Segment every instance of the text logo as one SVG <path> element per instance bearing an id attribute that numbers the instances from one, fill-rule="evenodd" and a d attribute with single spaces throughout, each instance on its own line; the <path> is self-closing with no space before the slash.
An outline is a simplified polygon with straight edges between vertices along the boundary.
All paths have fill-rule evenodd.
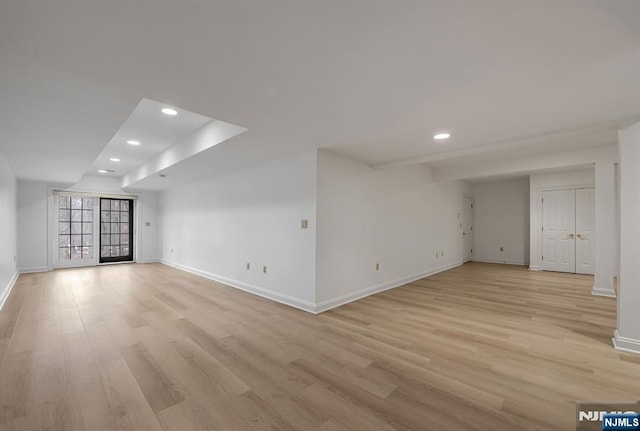
<path id="1" fill-rule="evenodd" d="M 576 431 L 598 431 L 605 430 L 618 431 L 635 430 L 640 431 L 640 424 L 636 424 L 636 420 L 640 422 L 640 401 L 609 402 L 605 401 L 580 401 L 576 403 Z"/>
<path id="2" fill-rule="evenodd" d="M 631 414 L 605 414 L 603 418 L 602 429 L 604 431 L 640 431 L 640 416 L 636 413 Z"/>

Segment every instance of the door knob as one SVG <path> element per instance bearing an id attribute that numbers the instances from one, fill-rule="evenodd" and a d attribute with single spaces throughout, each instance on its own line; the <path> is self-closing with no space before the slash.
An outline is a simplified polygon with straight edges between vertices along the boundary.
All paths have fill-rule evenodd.
<path id="1" fill-rule="evenodd" d="M 568 234 L 568 238 L 571 239 L 575 238 L 574 237 L 574 234 L 572 233 L 570 234 Z"/>
<path id="2" fill-rule="evenodd" d="M 583 234 L 579 233 L 575 236 L 578 236 L 576 237 L 582 239 L 582 235 Z"/>

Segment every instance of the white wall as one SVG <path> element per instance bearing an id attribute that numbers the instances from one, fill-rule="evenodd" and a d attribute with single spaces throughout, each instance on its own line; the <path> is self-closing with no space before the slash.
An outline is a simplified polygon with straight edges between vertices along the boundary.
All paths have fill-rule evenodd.
<path id="1" fill-rule="evenodd" d="M 152 192 L 127 192 L 120 189 L 120 181 L 114 178 L 94 176 L 84 176 L 74 187 L 56 186 L 43 182 L 18 181 L 18 218 L 17 229 L 20 240 L 18 244 L 18 268 L 22 272 L 45 271 L 50 268 L 51 263 L 48 258 L 49 228 L 48 209 L 52 188 L 96 193 L 117 194 L 130 194 L 139 196 L 136 207 L 141 227 L 136 227 L 136 260 L 140 262 L 157 261 L 159 257 L 159 248 L 158 234 L 159 230 L 158 209 L 158 193 Z M 151 225 L 146 227 L 146 221 Z"/>
<path id="2" fill-rule="evenodd" d="M 318 184 L 317 279 L 316 298 L 318 310 L 324 310 L 375 292 L 400 285 L 461 263 L 462 257 L 462 238 L 458 216 L 462 209 L 464 195 L 471 193 L 467 184 L 459 181 L 438 183 L 431 180 L 430 170 L 421 166 L 376 170 L 358 161 L 321 149 L 318 153 Z M 376 263 L 380 263 L 380 269 L 376 271 Z M 444 255 L 435 257 L 441 251 Z"/>
<path id="3" fill-rule="evenodd" d="M 540 265 L 542 253 L 542 234 L 541 230 L 542 216 L 542 191 L 549 190 L 567 188 L 595 187 L 595 168 L 565 172 L 544 174 L 536 174 L 530 176 L 530 269 L 536 270 L 541 269 Z"/>
<path id="4" fill-rule="evenodd" d="M 640 195 L 637 190 L 640 182 L 640 122 L 631 126 L 621 130 L 619 134 L 620 158 L 620 228 L 622 234 L 620 240 L 620 273 L 617 304 L 617 328 L 614 335 L 614 344 L 616 348 L 640 354 L 640 227 L 638 220 L 640 213 Z"/>
<path id="5" fill-rule="evenodd" d="M 16 178 L 4 155 L 0 152 L 0 259 L 0 305 L 3 304 L 17 276 L 16 255 L 17 255 L 16 220 Z"/>
<path id="6" fill-rule="evenodd" d="M 19 241 L 18 246 L 18 267 L 21 272 L 47 271 L 48 267 L 48 184 L 43 182 L 20 181 L 18 183 L 18 220 L 17 229 Z"/>
<path id="7" fill-rule="evenodd" d="M 161 215 L 161 251 L 163 262 L 284 303 L 314 312 L 315 292 L 315 273 L 316 179 L 317 155 L 315 150 L 230 173 L 194 182 L 162 192 L 160 201 Z M 309 229 L 301 229 L 301 219 L 308 219 Z M 267 274 L 263 273 L 263 266 L 267 266 Z M 248 262 L 251 270 L 245 269 Z"/>
<path id="8" fill-rule="evenodd" d="M 472 189 L 474 200 L 474 247 L 473 260 L 477 261 L 525 265 L 529 263 L 529 231 L 530 227 L 529 216 L 529 199 L 530 187 L 528 178 L 473 184 Z M 504 251 L 499 251 L 501 246 Z"/>

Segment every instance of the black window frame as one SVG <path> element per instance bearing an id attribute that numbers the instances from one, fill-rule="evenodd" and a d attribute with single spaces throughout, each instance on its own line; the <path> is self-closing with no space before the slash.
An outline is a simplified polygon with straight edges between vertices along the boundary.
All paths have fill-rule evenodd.
<path id="1" fill-rule="evenodd" d="M 106 198 L 100 197 L 99 218 L 99 224 L 100 228 L 99 233 L 99 245 L 98 249 L 99 263 L 128 262 L 133 260 L 134 253 L 133 234 L 133 227 L 134 199 L 124 199 Z M 115 200 L 120 201 L 127 201 L 129 204 L 129 208 L 128 212 L 129 220 L 128 219 L 129 231 L 128 233 L 129 237 L 129 254 L 124 256 L 110 257 L 102 257 L 102 246 L 103 248 L 102 239 L 102 222 L 103 224 L 102 215 L 103 212 L 102 207 L 102 203 L 104 200 L 113 201 Z M 110 203 L 108 212 L 112 212 Z M 111 223 L 110 219 L 109 223 Z"/>

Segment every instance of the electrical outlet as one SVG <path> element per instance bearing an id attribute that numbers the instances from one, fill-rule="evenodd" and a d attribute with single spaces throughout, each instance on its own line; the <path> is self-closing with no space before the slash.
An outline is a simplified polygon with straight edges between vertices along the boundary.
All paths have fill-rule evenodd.
<path id="1" fill-rule="evenodd" d="M 267 271 L 267 266 L 263 266 L 263 273 L 265 273 L 266 275 Z"/>
<path id="2" fill-rule="evenodd" d="M 501 253 L 502 252 L 504 251 L 504 247 L 502 245 L 500 248 Z"/>
<path id="3" fill-rule="evenodd" d="M 148 227 L 152 226 L 151 225 L 151 223 L 147 221 L 146 223 L 145 221 L 145 226 Z"/>
<path id="4" fill-rule="evenodd" d="M 249 270 L 250 270 L 250 264 L 248 261 L 246 264 L 246 269 Z"/>
<path id="5" fill-rule="evenodd" d="M 378 271 L 380 267 L 380 264 L 378 263 L 377 262 L 375 267 L 376 271 Z"/>
<path id="6" fill-rule="evenodd" d="M 307 229 L 308 227 L 308 221 L 307 219 L 303 219 L 302 221 L 301 219 L 301 228 L 303 229 Z"/>

